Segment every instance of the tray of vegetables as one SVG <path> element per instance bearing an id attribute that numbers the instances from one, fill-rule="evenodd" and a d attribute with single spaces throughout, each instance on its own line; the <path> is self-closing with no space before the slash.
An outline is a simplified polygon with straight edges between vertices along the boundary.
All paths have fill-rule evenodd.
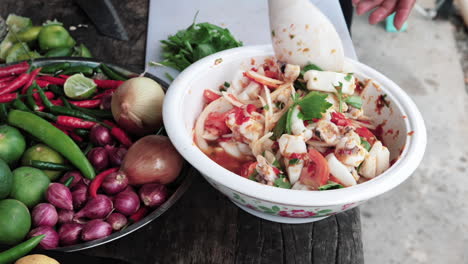
<path id="1" fill-rule="evenodd" d="M 0 244 L 15 246 L 7 252 L 0 252 L 0 263 L 8 262 L 8 258 L 19 257 L 37 245 L 41 248 L 65 251 L 76 251 L 100 245 L 124 236 L 149 223 L 170 208 L 186 190 L 191 182 L 190 166 L 184 161 L 164 134 L 161 111 L 166 84 L 157 78 L 148 74 L 141 76 L 117 66 L 94 60 L 74 58 L 59 58 L 55 59 L 38 59 L 30 63 L 24 62 L 0 66 Z"/>

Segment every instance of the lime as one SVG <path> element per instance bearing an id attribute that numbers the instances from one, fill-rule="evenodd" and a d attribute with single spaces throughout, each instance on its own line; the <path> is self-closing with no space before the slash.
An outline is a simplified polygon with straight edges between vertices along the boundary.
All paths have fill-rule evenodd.
<path id="1" fill-rule="evenodd" d="M 25 139 L 18 129 L 7 125 L 0 125 L 0 158 L 2 159 L 10 165 L 19 160 L 25 149 L 26 145 Z"/>
<path id="2" fill-rule="evenodd" d="M 23 55 L 28 54 L 28 52 L 30 52 L 28 45 L 25 43 L 20 42 L 13 45 L 8 51 L 5 59 L 7 63 L 18 61 L 18 57 L 22 56 Z"/>
<path id="3" fill-rule="evenodd" d="M 31 26 L 32 26 L 32 21 L 30 18 L 19 16 L 14 14 L 10 14 L 7 18 L 6 20 L 6 24 L 8 25 L 10 31 L 17 33 Z"/>
<path id="4" fill-rule="evenodd" d="M 76 42 L 70 35 L 68 31 L 61 25 L 57 24 L 50 24 L 42 27 L 39 33 L 38 38 L 39 45 L 41 50 L 45 51 L 56 48 L 68 47 L 70 48 L 74 46 Z"/>
<path id="5" fill-rule="evenodd" d="M 43 144 L 37 144 L 27 149 L 24 153 L 21 162 L 22 166 L 30 166 L 32 160 L 36 160 L 41 161 L 63 164 L 65 163 L 65 159 L 57 152 L 49 147 Z M 63 172 L 62 171 L 44 170 L 43 171 L 49 178 L 52 181 L 58 178 Z"/>
<path id="6" fill-rule="evenodd" d="M 19 167 L 13 171 L 13 185 L 10 193 L 10 197 L 18 200 L 22 202 L 31 209 L 40 202 L 44 200 L 46 192 L 50 183 L 49 178 L 40 170 L 35 168 L 29 167 Z"/>
<path id="7" fill-rule="evenodd" d="M 97 91 L 97 87 L 93 80 L 84 76 L 83 74 L 80 73 L 73 75 L 67 79 L 64 85 L 64 91 L 67 97 L 74 99 L 86 99 L 92 96 Z"/>
<path id="8" fill-rule="evenodd" d="M 27 42 L 28 44 L 32 44 L 38 37 L 40 30 L 41 32 L 42 26 L 33 26 L 28 28 L 27 28 L 18 33 L 17 36 L 18 40 L 23 42 Z"/>
<path id="9" fill-rule="evenodd" d="M 13 177 L 10 169 L 6 163 L 4 161 L 0 159 L 0 200 L 6 198 L 10 193 L 12 186 Z"/>
<path id="10" fill-rule="evenodd" d="M 33 59 L 43 57 L 36 51 L 30 51 L 27 53 L 21 54 L 18 56 L 16 61 L 20 61 Z"/>
<path id="11" fill-rule="evenodd" d="M 31 226 L 31 217 L 27 207 L 21 202 L 13 199 L 6 199 L 0 201 L 0 244 L 14 245 L 21 241 L 27 234 Z"/>

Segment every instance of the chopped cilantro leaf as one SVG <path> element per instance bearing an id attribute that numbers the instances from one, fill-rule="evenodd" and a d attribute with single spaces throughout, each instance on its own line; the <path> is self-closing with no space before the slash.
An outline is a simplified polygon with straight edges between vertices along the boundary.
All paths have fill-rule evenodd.
<path id="1" fill-rule="evenodd" d="M 275 186 L 280 188 L 291 189 L 292 186 L 291 185 L 287 180 L 285 177 L 281 177 L 277 179 L 274 182 L 274 184 Z"/>
<path id="2" fill-rule="evenodd" d="M 296 90 L 302 90 L 307 91 L 306 81 L 305 83 L 305 81 L 295 80 L 293 85 Z"/>
<path id="3" fill-rule="evenodd" d="M 264 105 L 263 108 L 264 110 L 268 111 L 269 110 L 269 106 L 268 105 Z"/>
<path id="4" fill-rule="evenodd" d="M 327 181 L 329 182 L 325 185 L 320 186 L 318 189 L 320 191 L 336 189 L 339 189 L 344 188 L 341 184 L 335 183 L 337 182 Z"/>
<path id="5" fill-rule="evenodd" d="M 302 160 L 295 158 L 289 160 L 289 165 L 293 165 L 297 164 Z"/>
<path id="6" fill-rule="evenodd" d="M 230 86 L 230 83 L 228 82 L 224 82 L 224 86 L 227 88 L 231 87 Z"/>
<path id="7" fill-rule="evenodd" d="M 309 93 L 300 100 L 299 100 L 297 104 L 300 105 L 303 115 L 303 120 L 311 120 L 315 118 L 321 118 L 323 113 L 324 113 L 333 105 L 326 100 L 328 95 L 324 93 L 314 91 Z"/>
<path id="8" fill-rule="evenodd" d="M 346 98 L 345 101 L 347 104 L 359 109 L 361 108 L 363 103 L 361 97 L 359 96 L 350 96 Z"/>
<path id="9" fill-rule="evenodd" d="M 370 151 L 371 147 L 370 143 L 364 138 L 362 137 L 360 138 L 361 140 L 361 145 L 368 151 Z"/>
<path id="10" fill-rule="evenodd" d="M 344 78 L 344 80 L 349 81 L 351 81 L 352 77 L 353 77 L 353 73 L 348 73 Z"/>
<path id="11" fill-rule="evenodd" d="M 304 66 L 302 70 L 301 71 L 301 76 L 307 72 L 307 71 L 312 70 L 323 71 L 323 69 L 314 64 L 309 64 L 305 66 Z"/>
<path id="12" fill-rule="evenodd" d="M 225 87 L 221 87 L 219 90 L 220 92 L 224 92 L 228 90 L 225 89 Z"/>
<path id="13" fill-rule="evenodd" d="M 172 82 L 174 79 L 174 77 L 167 72 L 164 73 L 164 74 L 166 78 L 170 80 Z"/>
<path id="14" fill-rule="evenodd" d="M 341 114 L 342 110 L 342 104 L 343 100 L 342 89 L 343 84 L 340 81 L 338 86 L 335 86 L 336 91 L 337 90 L 339 102 L 339 111 Z"/>
<path id="15" fill-rule="evenodd" d="M 287 113 L 285 113 L 280 119 L 277 123 L 273 130 L 273 137 L 277 139 L 278 138 L 283 134 L 286 129 L 287 115 Z"/>
<path id="16" fill-rule="evenodd" d="M 290 134 L 292 133 L 292 115 L 295 105 L 294 105 L 289 108 L 287 113 L 286 114 L 286 119 L 285 128 L 287 133 Z"/>

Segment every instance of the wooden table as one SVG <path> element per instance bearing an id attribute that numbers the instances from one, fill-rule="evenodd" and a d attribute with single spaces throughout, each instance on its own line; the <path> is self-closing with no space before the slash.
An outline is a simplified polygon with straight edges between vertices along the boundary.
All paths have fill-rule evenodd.
<path id="1" fill-rule="evenodd" d="M 134 263 L 313 263 L 363 263 L 363 257 L 359 209 L 354 209 L 311 224 L 293 225 L 280 224 L 262 220 L 244 212 L 210 186 L 201 176 L 197 175 L 188 191 L 168 212 L 145 227 L 121 239 L 99 247 L 83 251 L 84 254 L 117 258 Z M 83 12 L 72 1 L 60 0 L 34 1 L 18 0 L 2 0 L 0 7 L 0 15 L 5 18 L 10 13 L 31 17 L 36 25 L 48 19 L 57 18 L 67 26 L 87 23 L 88 28 L 79 28 L 71 33 L 79 44 L 83 42 L 89 47 L 96 58 L 126 66 L 136 71 L 142 71 L 144 64 L 148 4 L 148 0 L 113 1 L 130 36 L 129 42 L 114 40 L 100 35 Z"/>

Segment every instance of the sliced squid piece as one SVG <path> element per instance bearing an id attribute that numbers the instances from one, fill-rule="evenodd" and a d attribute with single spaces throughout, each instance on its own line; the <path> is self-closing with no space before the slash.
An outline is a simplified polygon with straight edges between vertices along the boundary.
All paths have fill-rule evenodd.
<path id="1" fill-rule="evenodd" d="M 311 189 L 307 186 L 303 184 L 299 181 L 298 181 L 294 184 L 293 185 L 291 189 L 298 190 L 309 190 Z"/>
<path id="2" fill-rule="evenodd" d="M 379 175 L 389 168 L 390 158 L 390 154 L 389 149 L 383 146 L 377 156 L 376 169 L 376 174 Z"/>
<path id="3" fill-rule="evenodd" d="M 236 143 L 237 142 L 229 141 L 222 141 L 224 142 L 219 142 L 219 145 L 224 149 L 226 153 L 234 157 L 239 159 L 243 157 L 243 154 L 239 149 Z"/>
<path id="4" fill-rule="evenodd" d="M 289 165 L 290 160 L 288 159 L 286 159 L 286 169 L 289 180 L 291 184 L 295 184 L 299 179 L 304 165 L 304 161 L 302 160 L 300 160 L 296 163 L 291 165 L 290 163 Z"/>
<path id="5" fill-rule="evenodd" d="M 307 147 L 303 136 L 297 136 L 285 134 L 283 134 L 278 141 L 280 151 L 282 155 L 286 158 L 295 153 L 307 153 Z"/>
<path id="6" fill-rule="evenodd" d="M 300 73 L 300 65 L 286 64 L 284 72 L 284 80 L 287 82 L 294 82 L 298 77 Z"/>
<path id="7" fill-rule="evenodd" d="M 346 166 L 341 163 L 335 156 L 332 152 L 331 154 L 327 155 L 326 157 L 330 171 L 330 173 L 340 181 L 345 187 L 356 185 L 357 183 L 355 179 L 351 173 Z"/>
<path id="8" fill-rule="evenodd" d="M 334 153 L 337 159 L 344 164 L 355 167 L 359 166 L 363 162 L 366 157 L 367 153 L 366 149 L 360 144 L 360 137 L 353 131 L 349 131 L 344 137 L 340 139 L 337 145 Z"/>
<path id="9" fill-rule="evenodd" d="M 277 160 L 275 156 L 272 152 L 268 151 L 265 151 L 264 154 L 265 159 L 266 159 L 269 164 L 272 164 Z"/>
<path id="10" fill-rule="evenodd" d="M 376 173 L 376 167 L 377 163 L 376 161 L 376 157 L 369 155 L 364 161 L 362 164 L 362 165 L 359 170 L 359 174 L 365 178 L 370 179 L 374 178 L 377 174 Z"/>
<path id="11" fill-rule="evenodd" d="M 292 112 L 291 119 L 291 129 L 293 134 L 296 135 L 301 135 L 303 136 L 305 141 L 309 140 L 312 136 L 313 135 L 311 130 L 307 129 L 304 124 L 304 121 L 298 117 L 300 112 L 299 106 L 295 106 Z"/>
<path id="12" fill-rule="evenodd" d="M 256 170 L 259 174 L 260 177 L 257 177 L 261 182 L 269 185 L 273 185 L 274 181 L 278 178 L 277 173 L 276 175 L 275 170 L 272 165 L 268 163 L 268 162 L 263 156 L 259 155 L 257 156 L 256 157 L 257 161 Z"/>
<path id="13" fill-rule="evenodd" d="M 248 100 L 252 100 L 256 99 L 257 93 L 258 95 L 261 88 L 260 84 L 254 82 L 250 82 L 241 93 L 238 94 L 238 98 L 241 100 L 247 101 Z"/>
<path id="14" fill-rule="evenodd" d="M 333 145 L 337 143 L 339 138 L 340 134 L 338 127 L 333 123 L 329 121 L 325 120 L 321 120 L 316 123 L 316 125 L 315 130 L 318 137 L 323 141 L 328 144 L 329 144 Z"/>
<path id="15" fill-rule="evenodd" d="M 336 87 L 340 86 L 341 82 L 341 89 L 342 93 L 350 95 L 354 94 L 355 86 L 355 80 L 354 76 L 348 77 L 347 78 L 347 74 L 334 72 L 322 71 L 312 70 L 308 70 L 304 75 L 304 80 L 307 81 L 307 90 L 313 90 L 327 92 L 337 93 Z"/>
<path id="16" fill-rule="evenodd" d="M 241 93 L 250 81 L 249 79 L 244 76 L 244 70 L 240 69 L 234 74 L 234 77 L 229 88 L 228 87 L 227 92 L 235 94 L 237 94 Z"/>

